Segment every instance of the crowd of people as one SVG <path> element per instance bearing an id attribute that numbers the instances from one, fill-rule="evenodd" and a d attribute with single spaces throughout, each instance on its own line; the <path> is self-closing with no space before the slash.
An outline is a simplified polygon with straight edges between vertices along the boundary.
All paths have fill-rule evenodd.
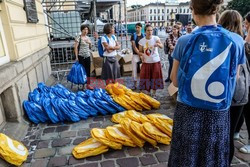
<path id="1" fill-rule="evenodd" d="M 225 167 L 230 166 L 234 153 L 234 140 L 239 139 L 239 132 L 245 119 L 247 127 L 248 134 L 250 134 L 250 110 L 249 90 L 250 78 L 249 74 L 250 48 L 250 12 L 243 18 L 237 11 L 231 10 L 226 10 L 218 16 L 218 12 L 223 0 L 191 0 L 190 7 L 196 27 L 191 24 L 189 24 L 184 27 L 178 22 L 171 27 L 166 27 L 167 37 L 162 45 L 160 38 L 153 34 L 153 27 L 149 24 L 145 26 L 145 34 L 142 33 L 142 23 L 137 23 L 135 28 L 136 32 L 131 35 L 131 43 L 133 51 L 132 66 L 133 89 L 135 90 L 139 81 L 139 89 L 156 98 L 156 90 L 164 88 L 161 64 L 158 49 L 164 49 L 169 62 L 168 76 L 165 82 L 171 82 L 174 86 L 178 87 L 178 92 L 177 103 L 174 118 L 174 123 L 170 154 L 168 166 L 173 167 L 187 167 L 208 166 Z M 106 80 L 106 83 L 115 82 L 120 76 L 120 67 L 116 58 L 117 52 L 121 47 L 114 35 L 114 27 L 110 24 L 106 24 L 103 29 L 105 34 L 101 39 L 101 43 L 104 51 L 103 56 L 102 79 Z M 90 55 L 87 53 L 91 45 L 90 41 L 86 35 L 88 29 L 82 25 L 81 30 L 82 34 L 76 39 L 75 46 L 75 53 L 80 63 L 85 67 L 88 77 L 90 76 Z M 246 70 L 247 89 L 241 91 L 241 87 L 242 70 Z M 243 153 L 250 154 L 250 135 L 248 142 L 239 150 Z M 234 100 L 236 94 L 241 97 L 246 96 L 247 100 L 245 102 Z M 87 88 L 91 88 L 88 81 Z"/>

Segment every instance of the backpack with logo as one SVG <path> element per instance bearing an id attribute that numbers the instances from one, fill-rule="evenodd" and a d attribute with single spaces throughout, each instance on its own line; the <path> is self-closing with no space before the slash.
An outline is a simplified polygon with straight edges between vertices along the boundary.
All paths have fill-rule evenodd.
<path id="1" fill-rule="evenodd" d="M 247 104 L 249 99 L 248 100 L 249 86 L 249 79 L 250 69 L 248 61 L 245 62 L 247 63 L 239 65 L 239 77 L 237 78 L 235 90 L 233 97 L 231 106 L 241 106 Z"/>
<path id="2" fill-rule="evenodd" d="M 102 38 L 101 37 L 98 41 L 98 52 L 100 57 L 103 57 L 103 55 L 105 51 L 104 47 L 103 46 L 101 40 L 102 42 Z M 109 44 L 109 37 L 108 39 L 107 35 L 104 35 L 105 38 L 108 44 Z M 113 35 L 111 36 L 114 41 L 115 41 L 115 36 Z"/>
<path id="3" fill-rule="evenodd" d="M 193 34 L 184 50 L 184 55 L 181 60 L 178 72 L 178 76 L 179 94 L 180 101 L 193 107 L 211 110 L 222 110 L 226 109 L 230 106 L 235 85 L 237 64 L 238 59 L 237 54 L 232 54 L 235 50 L 235 44 L 233 40 L 230 35 L 230 32 L 218 25 L 219 26 L 204 26 L 200 28 L 192 33 Z"/>
<path id="4" fill-rule="evenodd" d="M 134 33 L 133 36 L 134 41 L 136 41 L 138 36 L 136 35 L 138 34 Z M 145 36 L 145 34 L 141 33 L 142 38 L 146 37 Z"/>

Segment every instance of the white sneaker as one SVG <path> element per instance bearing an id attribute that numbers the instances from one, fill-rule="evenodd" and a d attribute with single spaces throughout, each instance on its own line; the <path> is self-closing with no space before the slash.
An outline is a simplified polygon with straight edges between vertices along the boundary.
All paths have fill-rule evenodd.
<path id="1" fill-rule="evenodd" d="M 239 133 L 234 133 L 234 140 L 239 140 L 240 138 L 240 137 Z"/>
<path id="2" fill-rule="evenodd" d="M 250 154 L 250 145 L 244 145 L 244 146 L 240 148 L 240 152 L 244 153 L 245 154 Z"/>

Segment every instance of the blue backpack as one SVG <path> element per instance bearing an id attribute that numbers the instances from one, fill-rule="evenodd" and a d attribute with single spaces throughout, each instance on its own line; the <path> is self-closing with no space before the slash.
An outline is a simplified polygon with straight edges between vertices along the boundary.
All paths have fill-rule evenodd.
<path id="1" fill-rule="evenodd" d="M 236 76 L 238 60 L 238 56 L 234 54 L 235 48 L 235 44 L 230 35 L 229 31 L 226 30 L 219 25 L 217 26 L 205 26 L 193 32 L 193 34 L 184 50 L 184 55 L 180 61 L 178 72 L 179 97 L 180 101 L 193 107 L 211 110 L 221 110 L 228 109 L 231 103 L 232 97 L 235 87 Z"/>
<path id="2" fill-rule="evenodd" d="M 138 34 L 134 33 L 133 36 L 134 41 L 136 41 L 138 36 L 136 35 Z M 141 33 L 142 38 L 146 37 L 145 36 L 145 34 Z"/>
<path id="3" fill-rule="evenodd" d="M 103 47 L 101 40 L 102 39 L 101 37 L 98 41 L 98 52 L 100 57 L 103 57 L 103 55 L 105 51 L 105 49 Z M 109 44 L 109 39 L 106 34 L 105 36 L 104 34 L 104 38 L 105 37 L 108 44 Z M 115 36 L 114 35 L 110 36 L 114 39 L 112 40 L 115 40 Z"/>

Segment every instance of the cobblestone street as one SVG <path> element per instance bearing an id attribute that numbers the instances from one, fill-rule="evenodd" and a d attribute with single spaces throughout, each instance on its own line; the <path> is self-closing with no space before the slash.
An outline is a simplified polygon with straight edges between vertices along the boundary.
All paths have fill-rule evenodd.
<path id="1" fill-rule="evenodd" d="M 106 116 L 100 116 L 92 118 L 75 123 L 53 124 L 38 124 L 40 125 L 31 124 L 25 137 L 22 141 L 24 145 L 28 148 L 29 152 L 28 160 L 21 167 L 55 167 L 59 166 L 66 167 L 117 167 L 115 166 L 126 167 L 151 166 L 156 167 L 166 167 L 170 150 L 170 146 L 158 144 L 159 148 L 155 148 L 148 143 L 142 148 L 123 147 L 123 150 L 111 150 L 106 153 L 100 155 L 79 160 L 76 160 L 71 153 L 74 147 L 86 139 L 90 137 L 90 130 L 95 127 L 104 128 L 114 124 L 110 121 L 111 115 Z M 158 91 L 157 94 L 157 98 L 161 103 L 160 109 L 156 110 L 142 112 L 143 114 L 156 113 L 166 114 L 173 119 L 175 103 L 169 95 L 167 89 L 168 84 L 165 84 L 164 90 Z M 241 131 L 241 140 L 235 142 L 236 148 L 235 157 L 233 161 L 233 167 L 248 167 L 250 162 L 250 154 L 241 154 L 238 150 L 243 144 L 247 142 L 247 136 L 246 126 L 244 125 Z M 167 73 L 166 67 L 169 65 L 165 64 L 163 66 L 164 78 L 165 80 Z M 71 84 L 63 80 L 62 84 L 70 89 Z M 0 161 L 0 167 L 7 167 L 8 165 L 1 160 Z M 55 84 L 57 81 L 55 78 L 51 84 Z M 160 55 L 164 55 L 162 49 Z M 125 76 L 124 81 L 128 80 Z M 77 89 L 75 85 L 74 89 Z"/>

